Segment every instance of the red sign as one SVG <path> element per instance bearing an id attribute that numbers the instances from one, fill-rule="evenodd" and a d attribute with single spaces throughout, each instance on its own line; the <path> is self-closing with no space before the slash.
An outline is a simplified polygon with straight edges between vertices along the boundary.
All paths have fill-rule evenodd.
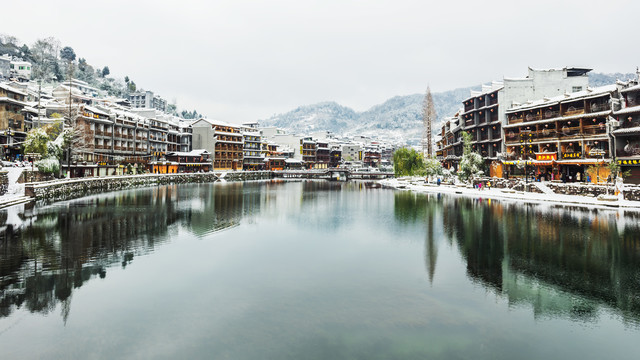
<path id="1" fill-rule="evenodd" d="M 557 158 L 557 153 L 536 153 L 536 160 L 541 161 L 555 161 Z"/>

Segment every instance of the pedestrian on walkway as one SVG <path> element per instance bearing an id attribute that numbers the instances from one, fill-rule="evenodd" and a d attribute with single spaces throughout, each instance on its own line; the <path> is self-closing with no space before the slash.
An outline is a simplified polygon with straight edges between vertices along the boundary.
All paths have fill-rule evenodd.
<path id="1" fill-rule="evenodd" d="M 489 180 L 486 185 L 488 191 L 489 189 L 490 191 L 491 185 L 491 184 Z"/>
<path id="2" fill-rule="evenodd" d="M 579 172 L 577 172 L 576 177 L 576 181 L 579 182 L 581 181 L 581 173 Z"/>

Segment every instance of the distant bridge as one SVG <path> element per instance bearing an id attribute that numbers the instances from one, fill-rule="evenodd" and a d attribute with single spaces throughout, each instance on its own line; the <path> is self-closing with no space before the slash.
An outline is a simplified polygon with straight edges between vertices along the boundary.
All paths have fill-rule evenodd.
<path id="1" fill-rule="evenodd" d="M 360 179 L 375 180 L 389 178 L 394 176 L 393 172 L 364 171 L 360 170 L 355 170 L 343 168 L 329 168 L 327 169 L 299 170 L 290 170 L 274 171 L 273 176 L 277 178 L 291 178 L 314 179 L 321 179 L 339 181 L 346 181 L 352 179 Z"/>

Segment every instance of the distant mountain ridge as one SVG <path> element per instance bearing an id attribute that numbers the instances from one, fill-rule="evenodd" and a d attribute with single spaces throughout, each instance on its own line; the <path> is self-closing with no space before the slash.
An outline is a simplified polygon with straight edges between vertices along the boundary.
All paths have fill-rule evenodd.
<path id="1" fill-rule="evenodd" d="M 414 94 L 402 96 L 396 96 L 363 112 L 357 112 L 350 108 L 331 101 L 302 106 L 283 114 L 279 114 L 263 120 L 259 120 L 260 126 L 273 126 L 285 129 L 292 133 L 305 134 L 317 131 L 330 131 L 336 134 L 351 135 L 363 135 L 383 137 L 389 140 L 410 145 L 419 145 L 422 135 L 422 105 L 425 94 Z M 452 116 L 461 108 L 462 101 L 468 98 L 471 90 L 477 91 L 481 89 L 480 85 L 436 93 L 432 93 L 438 120 L 434 126 L 434 134 L 439 130 L 442 119 Z M 589 80 L 590 86 L 595 87 L 614 83 L 618 80 L 626 80 L 635 78 L 635 74 L 627 74 L 617 73 L 613 74 L 589 73 Z"/>

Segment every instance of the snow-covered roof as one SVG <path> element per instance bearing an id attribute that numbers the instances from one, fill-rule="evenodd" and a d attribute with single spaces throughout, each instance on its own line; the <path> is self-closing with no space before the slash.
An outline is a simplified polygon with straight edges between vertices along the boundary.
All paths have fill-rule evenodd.
<path id="1" fill-rule="evenodd" d="M 23 106 L 27 105 L 24 102 L 16 100 L 12 98 L 4 97 L 0 97 L 0 102 L 6 102 L 11 103 L 15 105 L 19 105 Z"/>
<path id="2" fill-rule="evenodd" d="M 630 107 L 628 107 L 615 112 L 614 111 L 614 115 L 620 115 L 629 114 L 633 113 L 640 112 L 640 105 L 636 106 Z"/>
<path id="3" fill-rule="evenodd" d="M 193 150 L 189 152 L 171 152 L 166 155 L 183 156 L 191 156 L 196 157 L 204 155 L 208 155 L 211 153 L 206 150 L 202 149 L 196 149 L 198 150 Z"/>
<path id="4" fill-rule="evenodd" d="M 89 105 L 85 105 L 84 108 L 87 110 L 92 112 L 92 113 L 106 116 L 110 116 L 111 114 L 105 111 L 103 111 L 95 107 Z"/>
<path id="5" fill-rule="evenodd" d="M 640 90 L 640 84 L 634 86 L 632 86 L 621 90 L 622 94 L 623 93 L 634 91 Z"/>
<path id="6" fill-rule="evenodd" d="M 5 89 L 3 90 L 8 91 L 19 94 L 20 95 L 27 96 L 28 94 L 19 89 L 16 89 L 16 88 L 4 83 L 0 83 L 0 88 Z"/>
<path id="7" fill-rule="evenodd" d="M 219 120 L 203 118 L 202 118 L 193 122 L 192 124 L 195 124 L 202 121 L 211 124 L 209 125 L 223 126 L 234 127 L 238 127 L 238 125 L 233 124 L 229 123 Z"/>
<path id="8" fill-rule="evenodd" d="M 636 134 L 640 133 L 640 126 L 637 127 L 623 128 L 613 131 L 613 134 L 617 135 L 628 134 Z"/>
<path id="9" fill-rule="evenodd" d="M 617 90 L 617 86 L 615 84 L 594 88 L 589 88 L 586 90 L 569 94 L 565 94 L 549 98 L 538 99 L 522 105 L 516 106 L 506 110 L 507 114 L 515 112 L 559 104 L 574 101 L 600 97 L 611 93 Z"/>

